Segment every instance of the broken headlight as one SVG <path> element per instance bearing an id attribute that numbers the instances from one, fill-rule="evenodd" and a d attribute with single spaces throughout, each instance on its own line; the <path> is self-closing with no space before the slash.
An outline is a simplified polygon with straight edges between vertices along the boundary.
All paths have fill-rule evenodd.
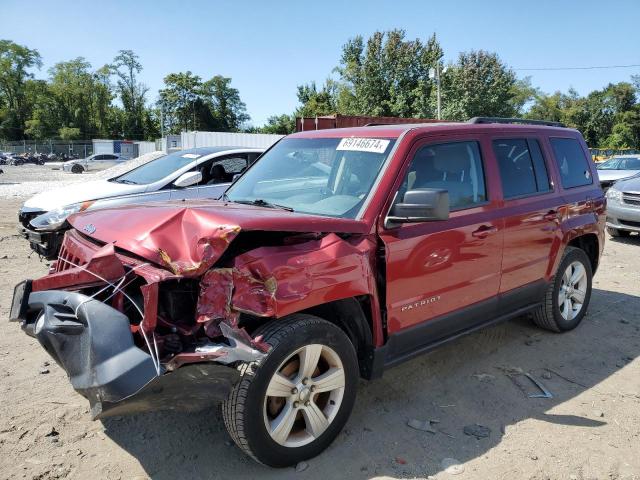
<path id="1" fill-rule="evenodd" d="M 38 230 L 54 230 L 58 228 L 62 225 L 69 215 L 84 211 L 94 202 L 89 201 L 87 202 L 77 203 L 57 208 L 36 217 L 30 223 L 31 226 Z"/>

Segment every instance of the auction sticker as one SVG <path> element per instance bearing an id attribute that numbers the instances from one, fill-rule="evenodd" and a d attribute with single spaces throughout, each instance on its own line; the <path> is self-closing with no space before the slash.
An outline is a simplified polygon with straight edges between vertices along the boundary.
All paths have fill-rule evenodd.
<path id="1" fill-rule="evenodd" d="M 342 138 L 336 150 L 349 151 L 355 151 L 377 153 L 384 153 L 390 142 L 390 140 L 367 138 L 352 137 L 350 138 Z"/>

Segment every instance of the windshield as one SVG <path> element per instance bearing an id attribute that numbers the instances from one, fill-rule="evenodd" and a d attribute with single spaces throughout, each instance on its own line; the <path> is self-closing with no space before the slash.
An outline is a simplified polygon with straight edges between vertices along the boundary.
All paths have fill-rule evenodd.
<path id="1" fill-rule="evenodd" d="M 299 212 L 338 217 L 354 218 L 367 197 L 395 141 L 390 139 L 352 138 L 316 138 L 310 139 L 290 138 L 284 139 L 263 155 L 260 160 L 227 191 L 226 198 L 234 202 L 281 206 Z"/>
<path id="2" fill-rule="evenodd" d="M 640 170 L 640 157 L 614 157 L 604 162 L 597 164 L 596 167 L 599 170 Z"/>
<path id="3" fill-rule="evenodd" d="M 140 184 L 148 184 L 156 182 L 163 179 L 177 170 L 190 164 L 196 160 L 200 155 L 183 151 L 170 154 L 151 161 L 111 180 L 119 183 Z"/>

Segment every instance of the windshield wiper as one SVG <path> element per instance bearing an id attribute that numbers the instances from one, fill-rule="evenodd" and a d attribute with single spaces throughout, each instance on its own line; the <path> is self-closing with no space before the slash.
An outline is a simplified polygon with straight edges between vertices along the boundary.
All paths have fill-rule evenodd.
<path id="1" fill-rule="evenodd" d="M 259 206 L 269 208 L 276 208 L 291 212 L 295 211 L 293 208 L 286 206 L 268 202 L 262 199 L 255 199 L 253 200 L 233 200 L 234 203 L 244 204 L 251 205 Z"/>
<path id="2" fill-rule="evenodd" d="M 138 183 L 130 180 L 124 179 L 112 179 L 112 181 L 119 183 L 127 184 L 138 185 Z"/>

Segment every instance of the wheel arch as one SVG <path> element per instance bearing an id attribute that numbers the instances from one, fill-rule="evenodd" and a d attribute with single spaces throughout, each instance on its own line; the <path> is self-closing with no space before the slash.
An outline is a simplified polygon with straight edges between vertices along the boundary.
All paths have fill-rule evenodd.
<path id="1" fill-rule="evenodd" d="M 599 264 L 600 242 L 596 234 L 592 233 L 586 233 L 586 234 L 578 236 L 570 240 L 567 246 L 578 248 L 585 252 L 590 261 L 592 272 L 595 274 Z"/>
<path id="2" fill-rule="evenodd" d="M 351 297 L 333 301 L 318 305 L 302 311 L 299 313 L 305 313 L 319 317 L 334 324 L 343 330 L 347 335 L 354 346 L 357 354 L 361 377 L 369 378 L 371 369 L 371 362 L 373 354 L 373 321 L 371 311 L 371 300 L 367 295 L 357 297 Z"/>

